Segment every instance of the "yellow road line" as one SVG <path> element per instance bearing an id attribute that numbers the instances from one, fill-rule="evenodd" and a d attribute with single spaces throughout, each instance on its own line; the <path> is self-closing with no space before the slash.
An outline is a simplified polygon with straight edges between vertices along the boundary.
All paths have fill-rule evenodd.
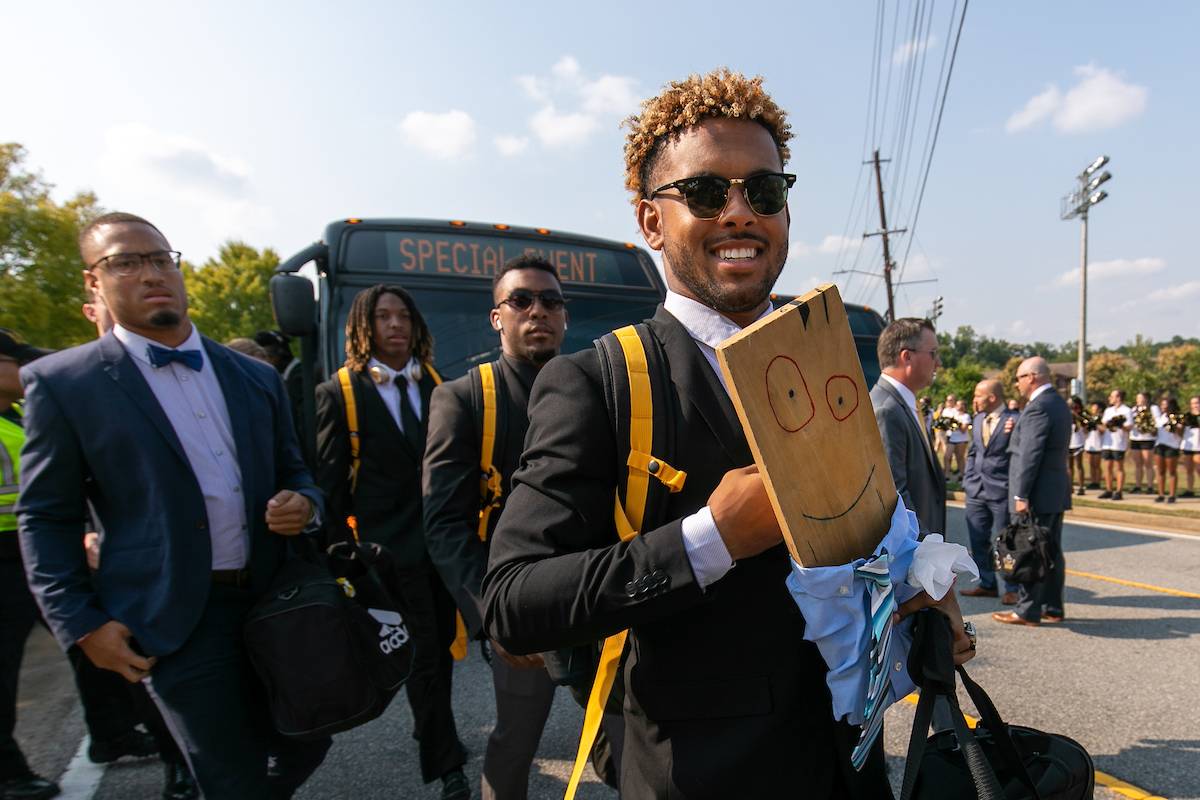
<path id="1" fill-rule="evenodd" d="M 1107 582 L 1119 585 L 1143 589 L 1170 595 L 1196 599 L 1200 599 L 1200 594 L 1133 581 L 1105 576 L 1097 574 L 1069 569 L 1064 570 L 1069 575 Z"/>
<path id="2" fill-rule="evenodd" d="M 1096 783 L 1133 800 L 1166 800 L 1165 798 L 1150 793 L 1133 785 L 1098 770 L 1094 772 Z M 963 713 L 964 718 L 970 728 L 975 728 L 979 720 L 973 716 Z M 903 698 L 904 702 L 914 705 L 918 703 L 918 694 L 914 692 Z"/>

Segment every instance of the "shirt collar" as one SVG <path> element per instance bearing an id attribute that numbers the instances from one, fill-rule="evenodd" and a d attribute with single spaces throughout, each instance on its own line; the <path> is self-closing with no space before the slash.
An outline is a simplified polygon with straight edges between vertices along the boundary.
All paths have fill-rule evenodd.
<path id="1" fill-rule="evenodd" d="M 730 320 L 719 312 L 697 301 L 672 291 L 668 290 L 663 304 L 665 309 L 680 322 L 693 339 L 715 350 L 723 341 L 740 332 L 743 328 Z M 774 311 L 773 303 L 768 302 L 767 308 L 756 320 L 761 319 Z"/>
<path id="2" fill-rule="evenodd" d="M 886 373 L 881 373 L 881 379 L 885 380 L 897 390 L 905 401 L 914 412 L 918 409 L 915 395 L 909 388 L 899 381 Z"/>
<path id="3" fill-rule="evenodd" d="M 148 358 L 148 346 L 166 347 L 160 343 L 146 338 L 125 328 L 119 324 L 115 324 L 112 330 L 114 337 L 118 339 L 131 356 L 152 368 L 155 368 Z M 207 365 L 208 358 L 203 348 L 201 339 L 197 328 L 193 322 L 191 326 L 191 331 L 187 339 L 176 348 L 165 348 L 183 350 L 199 350 L 203 360 Z"/>
<path id="4" fill-rule="evenodd" d="M 1051 383 L 1047 383 L 1041 385 L 1032 392 L 1030 396 L 1030 402 L 1046 391 L 1053 388 Z"/>

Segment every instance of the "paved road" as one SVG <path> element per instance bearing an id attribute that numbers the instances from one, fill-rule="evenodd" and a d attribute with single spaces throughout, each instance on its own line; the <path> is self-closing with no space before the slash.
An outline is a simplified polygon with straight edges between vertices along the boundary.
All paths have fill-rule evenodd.
<path id="1" fill-rule="evenodd" d="M 1159 796 L 1181 800 L 1200 800 L 1200 724 L 1193 709 L 1200 694 L 1200 601 L 1078 576 L 1067 576 L 1067 622 L 1034 630 L 998 625 L 988 618 L 996 602 L 963 597 L 963 611 L 980 629 L 980 652 L 970 669 L 1011 722 L 1067 733 L 1082 742 L 1094 756 L 1098 769 Z M 420 784 L 407 704 L 401 697 L 382 719 L 338 737 L 326 763 L 297 798 L 437 798 L 437 787 Z M 1200 538 L 1188 539 L 1070 525 L 1064 530 L 1070 569 L 1200 594 Z M 40 633 L 31 643 L 24 680 L 19 734 L 37 768 L 59 776 L 77 748 L 83 728 L 67 670 L 48 638 Z M 456 670 L 455 701 L 461 736 L 470 751 L 469 776 L 477 786 L 481 758 L 494 709 L 485 666 L 475 653 Z M 563 692 L 552 713 L 531 787 L 530 798 L 559 798 L 564 786 L 582 713 Z M 162 777 L 156 761 L 110 766 L 93 796 L 99 800 L 156 799 Z M 894 775 L 900 773 L 913 707 L 902 703 L 889 710 L 886 743 Z M 585 800 L 615 797 L 588 772 L 589 781 L 578 795 Z M 964 541 L 962 510 L 950 509 L 950 539 Z M 1098 798 L 1131 797 L 1099 788 Z"/>

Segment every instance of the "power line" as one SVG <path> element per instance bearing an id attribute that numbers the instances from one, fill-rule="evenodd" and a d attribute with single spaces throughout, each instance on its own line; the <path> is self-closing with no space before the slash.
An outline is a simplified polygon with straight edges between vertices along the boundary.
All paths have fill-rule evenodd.
<path id="1" fill-rule="evenodd" d="M 964 0 L 963 9 L 959 17 L 959 22 L 950 59 L 936 125 L 933 136 L 917 202 L 912 220 L 908 225 L 910 232 L 898 278 L 902 278 L 912 245 L 913 237 L 919 217 L 925 191 L 939 134 L 957 53 L 969 0 Z"/>

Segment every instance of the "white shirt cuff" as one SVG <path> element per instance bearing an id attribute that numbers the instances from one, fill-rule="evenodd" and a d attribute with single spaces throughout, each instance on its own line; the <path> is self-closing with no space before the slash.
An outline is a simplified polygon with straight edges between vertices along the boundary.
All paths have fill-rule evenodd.
<path id="1" fill-rule="evenodd" d="M 709 508 L 705 506 L 693 514 L 683 519 L 681 525 L 684 548 L 697 582 L 702 589 L 715 582 L 725 575 L 733 566 L 733 561 L 721 537 Z"/>

